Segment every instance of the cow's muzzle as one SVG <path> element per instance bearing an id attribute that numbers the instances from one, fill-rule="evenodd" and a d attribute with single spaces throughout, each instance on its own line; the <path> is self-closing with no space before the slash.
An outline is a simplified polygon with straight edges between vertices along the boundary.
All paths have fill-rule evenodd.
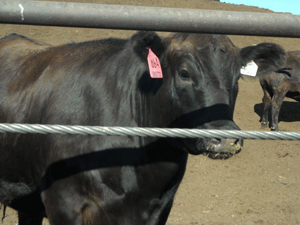
<path id="1" fill-rule="evenodd" d="M 243 140 L 241 139 L 227 139 L 209 138 L 205 138 L 206 149 L 207 150 L 203 153 L 207 155 L 211 158 L 218 159 L 224 159 L 229 158 L 234 155 L 240 152 L 242 148 L 243 144 Z"/>
<path id="2" fill-rule="evenodd" d="M 225 139 L 213 138 L 204 138 L 202 144 L 202 149 L 204 150 L 204 154 L 208 155 L 210 158 L 219 159 L 226 159 L 238 153 L 242 150 L 243 143 L 243 139 L 235 139 L 229 138 Z M 227 130 L 240 130 L 240 129 L 233 121 L 227 120 L 221 120 L 217 121 L 214 121 L 206 124 L 201 128 L 206 129 Z M 198 146 L 201 146 L 200 142 Z"/>

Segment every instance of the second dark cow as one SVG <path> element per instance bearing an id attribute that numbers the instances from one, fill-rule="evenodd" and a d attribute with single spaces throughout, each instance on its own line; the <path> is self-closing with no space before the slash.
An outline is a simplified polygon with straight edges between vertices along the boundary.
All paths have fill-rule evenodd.
<path id="1" fill-rule="evenodd" d="M 263 100 L 263 112 L 261 122 L 262 127 L 267 127 L 269 121 L 268 114 L 271 110 L 271 120 L 269 125 L 272 131 L 279 131 L 278 124 L 278 120 L 279 114 L 284 98 L 287 97 L 295 100 L 300 101 L 300 51 L 289 51 L 287 55 L 286 61 L 284 67 L 276 72 L 269 73 L 267 76 L 262 76 L 260 79 L 260 83 L 263 90 L 264 95 Z"/>
<path id="2" fill-rule="evenodd" d="M 240 68 L 252 59 L 258 62 L 260 75 L 278 70 L 284 61 L 285 51 L 277 44 L 265 43 L 240 49 L 233 45 L 227 36 L 198 34 L 174 34 L 162 39 L 155 32 L 139 32 L 127 39 L 112 38 L 81 43 L 73 43 L 60 46 L 51 46 L 14 34 L 0 39 L 0 123 L 18 123 L 115 126 L 132 127 L 164 127 L 214 129 L 239 129 L 233 120 L 233 113 L 238 90 L 238 81 L 240 77 Z M 160 225 L 165 224 L 172 206 L 174 197 L 185 171 L 188 155 L 209 152 L 228 155 L 240 151 L 243 140 L 233 139 L 222 140 L 214 138 L 196 139 L 136 137 L 119 137 L 41 134 L 9 134 L 0 135 L 0 202 L 19 211 L 19 224 L 41 224 L 43 217 L 48 217 L 51 225 L 77 225 L 81 224 L 98 225 Z M 151 48 L 161 63 L 163 78 L 150 78 L 147 56 Z M 150 65 L 158 67 L 158 59 L 154 58 Z"/>

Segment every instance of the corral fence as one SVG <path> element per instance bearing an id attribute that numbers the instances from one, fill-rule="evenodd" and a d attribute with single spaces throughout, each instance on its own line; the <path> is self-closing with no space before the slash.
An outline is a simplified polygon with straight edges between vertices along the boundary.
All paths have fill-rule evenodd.
<path id="1" fill-rule="evenodd" d="M 212 33 L 238 35 L 271 36 L 284 37 L 300 37 L 300 16 L 289 14 L 261 13 L 187 9 L 133 6 L 58 2 L 17 0 L 0 0 L 0 23 L 15 24 L 58 26 L 115 29 L 144 30 L 149 30 L 173 32 L 183 32 Z M 258 139 L 283 140 L 300 140 L 300 132 L 280 132 L 258 131 L 214 130 L 186 129 L 150 128 L 116 127 L 83 126 L 50 125 L 32 124 L 0 124 L 0 133 L 6 132 L 52 134 L 103 135 L 132 136 L 171 137 L 190 138 L 204 137 L 227 138 Z"/>
<path id="2" fill-rule="evenodd" d="M 73 3 L 42 1 L 14 0 L 0 0 L 0 23 L 59 26 L 97 28 L 164 31 L 179 32 L 216 33 L 221 34 L 244 35 L 267 36 L 290 37 L 300 37 L 300 16 L 285 14 L 242 12 L 225 11 L 172 8 L 152 7 L 117 5 L 94 4 L 80 3 Z"/>

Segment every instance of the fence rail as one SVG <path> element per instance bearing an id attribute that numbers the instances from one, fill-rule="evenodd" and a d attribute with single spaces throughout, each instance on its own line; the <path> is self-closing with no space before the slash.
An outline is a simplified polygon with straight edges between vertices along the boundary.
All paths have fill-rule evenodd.
<path id="1" fill-rule="evenodd" d="M 175 137 L 180 138 L 221 138 L 250 139 L 273 140 L 300 140 L 300 132 L 285 132 L 263 131 L 250 131 L 228 130 L 220 130 L 198 129 L 188 129 L 166 128 L 152 128 L 130 127 L 116 127 L 94 126 L 63 125 L 53 125 L 31 124 L 16 124 L 0 123 L 0 133 L 10 132 L 11 133 L 24 133 L 47 134 L 92 135 L 121 136 L 161 137 L 164 138 L 168 137 L 175 138 Z"/>
<path id="2" fill-rule="evenodd" d="M 174 8 L 150 7 L 118 5 L 92 4 L 76 3 L 38 1 L 18 0 L 0 0 L 0 23 L 41 25 L 77 27 L 101 28 L 120 29 L 143 30 L 208 33 L 212 33 L 242 35 L 269 36 L 288 37 L 300 37 L 300 16 L 289 14 L 260 13 L 211 10 L 186 9 Z"/>

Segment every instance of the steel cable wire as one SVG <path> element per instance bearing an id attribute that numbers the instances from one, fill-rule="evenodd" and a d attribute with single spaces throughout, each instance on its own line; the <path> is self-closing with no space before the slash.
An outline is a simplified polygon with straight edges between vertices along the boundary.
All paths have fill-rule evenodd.
<path id="1" fill-rule="evenodd" d="M 157 137 L 186 138 L 221 138 L 250 139 L 273 140 L 300 140 L 300 132 L 286 132 L 264 131 L 252 131 L 230 130 L 221 130 L 199 129 L 189 129 L 167 128 L 153 128 L 131 127 L 116 127 L 94 126 L 65 125 L 56 125 L 34 124 L 0 123 L 0 133 L 25 133 L 46 134 L 91 135 L 125 136 Z"/>

